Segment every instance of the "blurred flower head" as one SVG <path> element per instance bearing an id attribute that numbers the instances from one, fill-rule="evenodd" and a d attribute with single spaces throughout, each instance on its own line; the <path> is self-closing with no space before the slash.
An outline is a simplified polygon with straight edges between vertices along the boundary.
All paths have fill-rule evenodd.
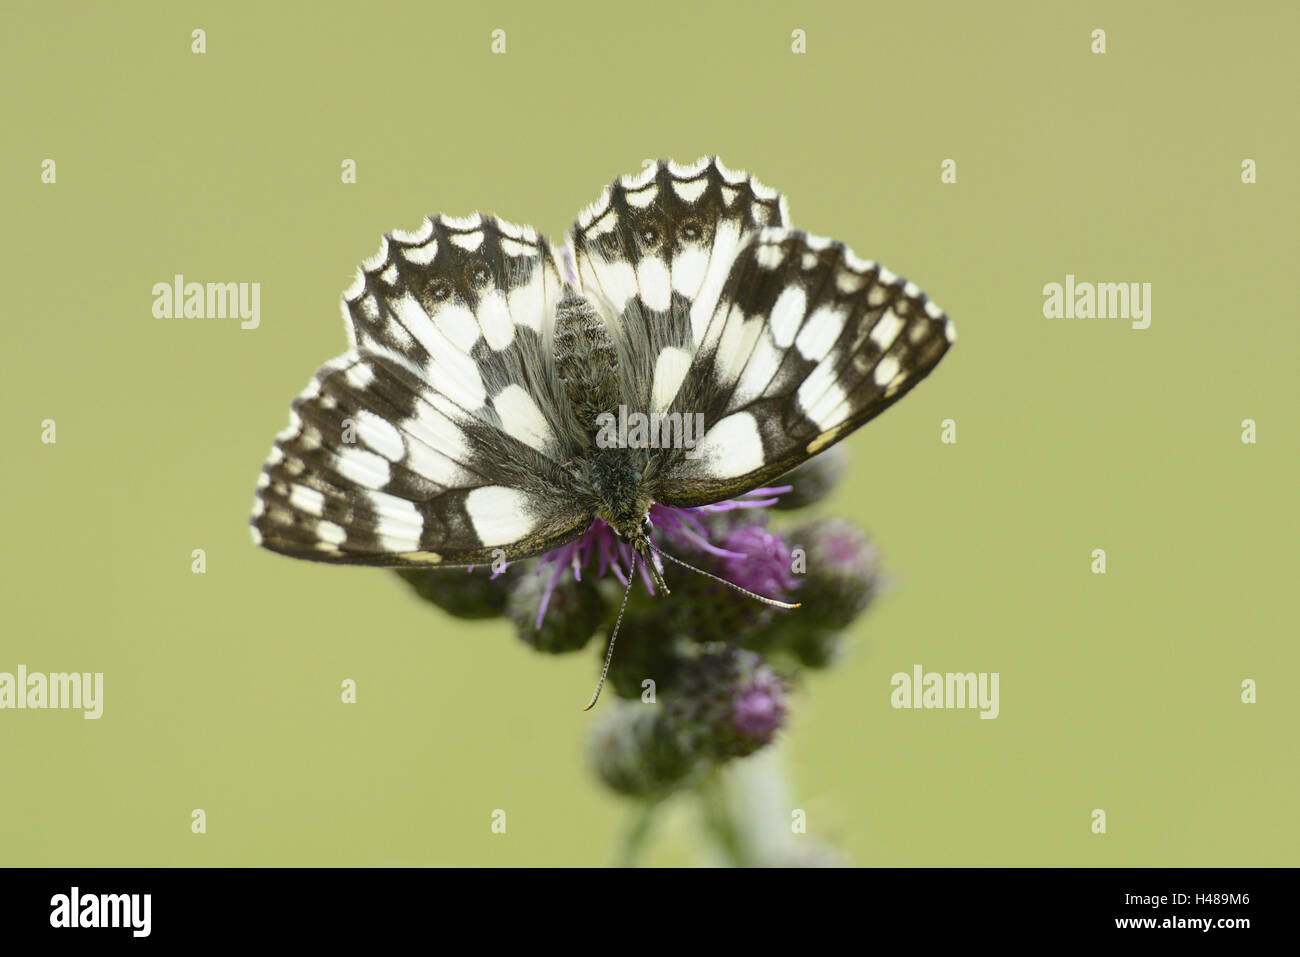
<path id="1" fill-rule="evenodd" d="M 693 508 L 651 506 L 654 545 L 707 574 L 669 565 L 670 598 L 657 594 L 649 569 L 636 562 L 643 586 L 626 592 L 634 547 L 597 519 L 581 537 L 534 560 L 467 576 L 446 570 L 401 573 L 422 597 L 461 617 L 507 616 L 524 642 L 539 652 L 560 653 L 582 649 L 597 635 L 610 635 L 621 607 L 625 614 L 608 677 L 614 699 L 594 718 L 588 751 L 596 775 L 611 789 L 626 796 L 661 797 L 732 760 L 754 753 L 776 739 L 788 722 L 792 681 L 805 668 L 827 667 L 837 659 L 847 627 L 869 605 L 880 584 L 880 557 L 866 532 L 841 518 L 818 518 L 787 528 L 768 520 L 774 515 L 818 501 L 831 492 L 844 468 L 843 454 L 837 450 L 817 456 L 789 474 L 784 485 L 758 489 L 727 502 Z M 759 603 L 738 588 L 766 598 L 803 603 L 794 611 Z M 656 570 L 665 571 L 657 554 Z"/>

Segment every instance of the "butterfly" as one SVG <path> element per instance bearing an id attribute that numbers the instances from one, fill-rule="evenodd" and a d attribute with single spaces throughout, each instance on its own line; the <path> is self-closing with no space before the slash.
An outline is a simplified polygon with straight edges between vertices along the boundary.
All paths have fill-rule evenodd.
<path id="1" fill-rule="evenodd" d="M 343 308 L 350 349 L 324 365 L 295 401 L 258 480 L 252 523 L 254 542 L 279 553 L 317 561 L 367 565 L 460 567 L 529 558 L 568 543 L 602 520 L 642 558 L 659 586 L 650 506 L 693 507 L 729 499 L 770 482 L 842 439 L 893 404 L 931 372 L 956 338 L 952 322 L 913 284 L 854 254 L 843 244 L 791 228 L 785 198 L 713 157 L 685 166 L 662 160 L 615 181 L 578 218 L 558 253 L 534 230 L 487 215 L 428 217 L 414 232 L 391 232 L 345 294 Z M 689 443 L 603 442 L 602 429 L 617 412 L 657 423 L 699 423 Z"/>

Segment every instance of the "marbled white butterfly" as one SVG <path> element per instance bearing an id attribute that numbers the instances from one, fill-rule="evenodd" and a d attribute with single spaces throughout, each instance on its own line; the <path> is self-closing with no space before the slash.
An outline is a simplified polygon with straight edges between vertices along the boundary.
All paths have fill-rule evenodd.
<path id="1" fill-rule="evenodd" d="M 729 499 L 769 482 L 836 442 L 891 405 L 929 373 L 955 339 L 953 324 L 918 288 L 835 242 L 790 228 L 784 199 L 752 178 L 707 157 L 688 167 L 662 161 L 616 181 L 578 218 L 559 257 L 536 231 L 487 216 L 427 218 L 415 232 L 391 232 L 344 296 L 350 351 L 324 365 L 295 402 L 259 479 L 252 524 L 255 541 L 276 552 L 317 561 L 394 566 L 468 566 L 535 556 L 579 537 L 599 518 L 632 545 L 661 586 L 649 518 L 651 503 L 687 508 Z M 698 440 L 691 448 L 599 443 L 597 419 L 616 410 L 640 412 L 656 423 L 699 422 Z"/>

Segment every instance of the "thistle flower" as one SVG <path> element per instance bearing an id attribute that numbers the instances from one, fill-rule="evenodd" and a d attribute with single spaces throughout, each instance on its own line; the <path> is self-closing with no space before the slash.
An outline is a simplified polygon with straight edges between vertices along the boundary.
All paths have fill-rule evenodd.
<path id="1" fill-rule="evenodd" d="M 750 754 L 770 742 L 783 724 L 786 713 L 785 684 L 757 653 L 721 643 L 700 646 L 696 659 L 683 668 L 680 679 L 673 688 L 665 713 L 667 719 L 692 735 L 698 751 L 715 763 Z"/>
<path id="2" fill-rule="evenodd" d="M 620 702 L 602 716 L 592 734 L 589 753 L 597 774 L 611 788 L 623 794 L 645 796 L 668 791 L 684 782 L 693 771 L 747 755 L 770 743 L 783 725 L 787 711 L 785 682 L 755 653 L 720 643 L 696 647 L 693 655 L 683 661 L 672 686 L 659 692 L 656 705 Z"/>
<path id="3" fill-rule="evenodd" d="M 763 524 L 753 523 L 738 526 L 727 531 L 722 538 L 722 546 L 726 553 L 719 558 L 717 573 L 726 580 L 763 596 L 784 600 L 803 583 L 793 570 L 791 549 L 783 537 L 767 529 Z"/>
<path id="4" fill-rule="evenodd" d="M 747 634 L 744 645 L 769 653 L 780 652 L 788 655 L 801 666 L 818 669 L 829 667 L 839 660 L 844 644 L 844 629 L 870 605 L 880 585 L 880 561 L 878 552 L 865 532 L 851 523 L 838 518 L 825 518 L 806 523 L 788 534 L 792 549 L 799 560 L 795 567 L 803 573 L 798 595 L 803 606 L 795 613 L 770 617 L 765 624 Z"/>
<path id="5" fill-rule="evenodd" d="M 570 583 L 610 576 L 626 587 L 633 554 L 631 545 L 619 538 L 608 524 L 597 518 L 582 537 L 538 557 L 531 574 L 541 579 L 540 591 L 531 584 L 524 590 L 535 596 L 533 628 L 540 631 L 558 590 Z M 508 606 L 510 592 L 522 579 L 521 564 L 515 563 L 486 576 L 477 568 L 467 577 L 452 569 L 399 569 L 397 573 L 422 597 L 459 618 L 488 618 L 510 613 L 513 618 L 522 615 L 528 603 L 524 597 Z M 791 486 L 787 485 L 753 490 L 735 499 L 695 508 L 677 508 L 654 504 L 650 511 L 651 521 L 668 547 L 747 563 L 749 555 L 714 541 L 720 531 L 708 521 L 715 516 L 736 515 L 775 505 Z M 643 561 L 638 563 L 638 573 L 649 595 L 656 591 Z M 735 539 L 736 545 L 765 545 L 760 539 Z"/>
<path id="6" fill-rule="evenodd" d="M 544 554 L 538 559 L 537 572 L 547 579 L 538 613 L 538 628 L 545 615 L 556 588 L 564 581 L 566 572 L 571 573 L 573 581 L 581 581 L 584 573 L 599 578 L 612 574 L 623 587 L 628 584 L 627 572 L 632 566 L 633 550 L 631 544 L 619 538 L 607 523 L 597 518 L 584 535 L 572 542 Z M 791 490 L 788 485 L 753 490 L 735 499 L 693 508 L 677 508 L 654 504 L 650 510 L 650 519 L 655 528 L 661 531 L 665 543 L 671 546 L 692 548 L 719 557 L 744 558 L 743 554 L 720 547 L 710 540 L 708 527 L 703 520 L 708 515 L 768 507 L 778 501 L 780 495 Z M 642 562 L 637 564 L 639 576 L 650 595 L 655 592 L 649 571 Z M 656 555 L 656 566 L 662 572 L 662 565 Z"/>
<path id="7" fill-rule="evenodd" d="M 769 528 L 761 512 L 720 514 L 709 518 L 711 539 L 720 546 L 720 554 L 698 554 L 689 556 L 706 570 L 726 582 L 762 596 L 782 601 L 795 601 L 803 580 L 794 573 L 791 548 L 784 535 Z M 674 597 L 681 597 L 676 608 L 664 609 L 662 622 L 697 643 L 725 641 L 762 652 L 770 628 L 781 619 L 797 620 L 802 611 L 789 611 L 764 604 L 719 582 L 700 576 L 686 574 L 673 581 Z"/>
<path id="8" fill-rule="evenodd" d="M 606 616 L 606 601 L 592 580 L 577 579 L 562 589 L 555 589 L 552 581 L 538 574 L 527 573 L 521 575 L 510 592 L 506 609 L 519 637 L 529 646 L 546 653 L 565 653 L 583 648 L 602 625 Z M 549 619 L 545 616 L 548 608 L 552 611 Z"/>

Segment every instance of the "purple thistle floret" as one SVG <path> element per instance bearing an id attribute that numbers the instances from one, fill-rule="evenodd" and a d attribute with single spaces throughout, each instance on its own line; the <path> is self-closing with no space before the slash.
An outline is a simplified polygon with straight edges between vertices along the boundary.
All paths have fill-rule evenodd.
<path id="1" fill-rule="evenodd" d="M 802 580 L 792 571 L 791 549 L 784 539 L 760 524 L 738 526 L 727 532 L 722 541 L 726 550 L 720 564 L 719 574 L 729 581 L 758 594 L 780 599 L 800 585 Z"/>
<path id="2" fill-rule="evenodd" d="M 734 699 L 732 715 L 733 726 L 737 733 L 745 737 L 766 743 L 782 725 L 785 714 L 785 688 L 779 677 L 767 667 L 760 667 L 754 674 L 748 686 L 742 689 Z"/>
<path id="3" fill-rule="evenodd" d="M 596 578 L 611 572 L 624 587 L 628 584 L 627 571 L 632 565 L 633 548 L 629 543 L 619 538 L 604 520 L 595 519 L 586 533 L 576 540 L 542 555 L 538 560 L 537 574 L 549 575 L 538 610 L 536 627 L 540 629 L 553 592 L 569 570 L 578 581 L 594 562 Z M 658 546 L 666 544 L 698 549 L 727 561 L 746 563 L 750 557 L 748 553 L 718 546 L 708 539 L 708 530 L 700 518 L 701 514 L 767 507 L 777 502 L 781 494 L 790 491 L 791 486 L 778 486 L 753 490 L 734 499 L 714 504 L 690 508 L 677 508 L 654 504 L 650 510 L 650 519 L 656 530 L 662 533 Z M 654 593 L 651 577 L 643 562 L 638 562 L 638 572 L 648 591 Z M 656 569 L 662 573 L 662 561 L 655 555 Z"/>

